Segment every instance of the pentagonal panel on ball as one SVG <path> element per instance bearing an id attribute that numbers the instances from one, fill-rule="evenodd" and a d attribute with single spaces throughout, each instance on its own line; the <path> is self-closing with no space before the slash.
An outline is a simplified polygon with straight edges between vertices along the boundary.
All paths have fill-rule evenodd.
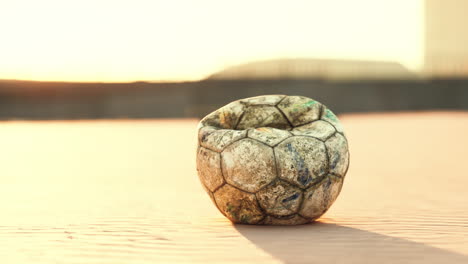
<path id="1" fill-rule="evenodd" d="M 213 192 L 224 183 L 221 169 L 220 154 L 218 153 L 202 147 L 199 147 L 196 161 L 198 174 L 200 179 L 203 184 L 209 191 Z"/>
<path id="2" fill-rule="evenodd" d="M 289 216 L 281 217 L 268 216 L 263 220 L 262 220 L 260 224 L 269 225 L 293 225 L 304 224 L 308 222 L 310 222 L 311 221 L 307 219 L 298 215 L 293 215 Z"/>
<path id="3" fill-rule="evenodd" d="M 255 192 L 270 183 L 276 176 L 275 160 L 274 159 L 273 149 L 261 143 L 251 139 L 246 138 L 233 143 L 227 147 L 222 153 L 222 168 L 226 182 L 240 189 L 250 192 Z"/>
<path id="4" fill-rule="evenodd" d="M 344 133 L 344 131 L 343 127 L 337 117 L 330 109 L 326 108 L 323 112 L 321 118 L 321 119 L 326 121 L 333 125 L 339 133 Z"/>
<path id="5" fill-rule="evenodd" d="M 327 146 L 330 164 L 330 172 L 339 176 L 344 177 L 346 172 L 349 165 L 349 160 L 348 145 L 346 140 L 344 136 L 338 133 L 337 133 L 325 142 L 326 146 Z"/>
<path id="6" fill-rule="evenodd" d="M 322 106 L 319 102 L 306 97 L 298 96 L 286 96 L 277 106 L 286 116 L 293 126 L 299 126 L 319 119 Z"/>
<path id="7" fill-rule="evenodd" d="M 297 212 L 299 208 L 300 203 L 302 199 L 302 190 L 286 182 L 278 180 L 257 192 L 256 195 L 261 207 L 269 214 L 277 216 L 284 216 L 293 214 Z"/>
<path id="8" fill-rule="evenodd" d="M 226 184 L 219 189 L 215 192 L 214 197 L 216 203 L 220 211 L 225 215 L 232 221 L 236 223 L 240 223 L 255 224 L 259 222 L 264 216 L 262 212 L 257 203 L 255 195 L 244 192 L 231 186 Z"/>
<path id="9" fill-rule="evenodd" d="M 299 136 L 293 136 L 280 143 L 279 145 L 275 147 L 275 152 L 278 170 L 278 176 L 283 179 L 301 188 L 306 188 L 318 181 L 328 172 L 328 160 L 324 143 L 317 139 L 311 137 Z"/>
<path id="10" fill-rule="evenodd" d="M 204 117 L 200 122 L 204 126 L 212 126 L 217 128 L 234 129 L 239 120 L 243 113 L 244 105 L 237 101 L 235 101 L 229 104 L 228 104 Z"/>
<path id="11" fill-rule="evenodd" d="M 292 136 L 292 134 L 288 131 L 273 128 L 269 127 L 262 127 L 260 128 L 252 129 L 248 131 L 248 137 L 262 142 L 272 147 L 288 137 Z"/>
<path id="12" fill-rule="evenodd" d="M 295 135 L 300 135 L 311 136 L 317 138 L 321 140 L 325 140 L 335 133 L 335 129 L 330 123 L 320 120 L 319 120 L 297 127 L 295 127 L 291 132 Z"/>
<path id="13" fill-rule="evenodd" d="M 273 106 L 275 105 L 285 97 L 285 95 L 265 95 L 263 96 L 259 96 L 242 99 L 241 102 L 246 104 L 249 105 L 269 105 Z"/>
<path id="14" fill-rule="evenodd" d="M 302 208 L 300 209 L 299 214 L 305 217 L 311 218 L 315 218 L 319 217 L 327 211 L 336 199 L 340 192 L 344 179 L 332 176 L 328 176 L 320 183 L 311 187 L 304 192 L 304 200 L 302 204 Z"/>
<path id="15" fill-rule="evenodd" d="M 219 152 L 220 152 L 228 145 L 233 142 L 242 138 L 246 137 L 248 131 L 241 130 L 221 129 L 217 129 L 208 125 L 207 127 L 203 127 L 199 129 L 199 144 L 203 147 Z"/>
<path id="16" fill-rule="evenodd" d="M 288 122 L 285 118 L 277 108 L 273 106 L 261 105 L 257 106 L 249 106 L 245 108 L 244 114 L 241 119 L 236 129 L 243 129 L 263 127 L 270 127 L 282 129 L 289 129 L 291 128 Z"/>

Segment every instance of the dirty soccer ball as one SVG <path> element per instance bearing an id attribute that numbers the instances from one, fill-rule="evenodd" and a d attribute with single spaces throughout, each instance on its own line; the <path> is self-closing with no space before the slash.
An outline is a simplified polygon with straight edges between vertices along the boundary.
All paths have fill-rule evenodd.
<path id="1" fill-rule="evenodd" d="M 234 223 L 288 225 L 302 224 L 313 221 L 326 212 L 335 200 L 340 192 L 349 164 L 348 144 L 341 125 L 336 116 L 322 104 L 307 97 L 278 95 L 266 95 L 235 101 L 208 115 L 200 121 L 198 132 L 197 169 L 199 177 L 205 189 L 221 213 Z"/>

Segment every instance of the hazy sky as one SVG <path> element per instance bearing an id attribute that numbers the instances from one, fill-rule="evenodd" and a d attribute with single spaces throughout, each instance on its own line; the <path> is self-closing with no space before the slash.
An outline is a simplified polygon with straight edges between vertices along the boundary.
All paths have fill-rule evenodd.
<path id="1" fill-rule="evenodd" d="M 87 81 L 183 80 L 199 79 L 228 66 L 256 60 L 293 57 L 346 58 L 399 61 L 411 69 L 417 70 L 422 66 L 423 52 L 423 0 L 316 0 L 260 1 L 180 0 L 121 0 L 81 0 L 77 1 L 55 0 L 0 0 L 0 79 Z"/>

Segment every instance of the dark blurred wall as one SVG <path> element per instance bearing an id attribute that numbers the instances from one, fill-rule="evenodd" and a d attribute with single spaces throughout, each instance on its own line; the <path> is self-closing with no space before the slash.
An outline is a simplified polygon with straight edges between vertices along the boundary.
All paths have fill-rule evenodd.
<path id="1" fill-rule="evenodd" d="M 395 81 L 375 81 L 331 82 L 316 80 L 286 80 L 276 81 L 272 80 L 256 81 L 209 81 L 198 83 L 191 91 L 191 106 L 198 107 L 189 113 L 194 116 L 199 116 L 235 99 L 265 94 L 275 94 L 304 95 L 315 99 L 325 104 L 338 113 L 361 112 L 406 111 L 435 110 L 468 110 L 468 80 L 467 80 Z"/>
<path id="2" fill-rule="evenodd" d="M 164 118 L 201 117 L 223 105 L 236 99 L 265 94 L 304 95 L 320 101 L 338 113 L 353 112 L 441 110 L 468 110 L 468 79 L 408 80 L 338 81 L 334 82 L 309 79 L 297 80 L 288 80 L 208 80 L 197 82 L 169 83 L 70 83 L 15 81 L 0 81 L 0 119 L 89 119 L 112 118 Z"/>

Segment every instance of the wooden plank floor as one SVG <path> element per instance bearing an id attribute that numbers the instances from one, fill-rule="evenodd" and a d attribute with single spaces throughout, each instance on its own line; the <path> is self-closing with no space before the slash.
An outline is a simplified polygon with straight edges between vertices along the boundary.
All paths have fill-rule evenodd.
<path id="1" fill-rule="evenodd" d="M 0 122 L 0 263 L 206 263 L 468 263 L 468 113 L 392 114 L 347 115 L 342 117 L 350 143 L 351 165 L 342 193 L 329 212 L 317 223 L 300 226 L 282 227 L 233 225 L 218 212 L 200 186 L 195 170 L 196 120 L 181 120 L 46 122 Z"/>

